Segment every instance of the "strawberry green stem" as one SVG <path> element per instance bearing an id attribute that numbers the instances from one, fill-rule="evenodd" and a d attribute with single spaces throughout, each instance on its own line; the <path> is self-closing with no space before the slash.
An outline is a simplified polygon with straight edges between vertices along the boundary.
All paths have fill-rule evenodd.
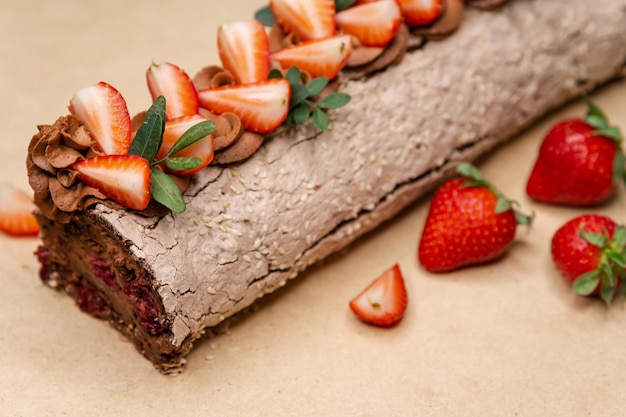
<path id="1" fill-rule="evenodd" d="M 505 212 L 510 209 L 513 210 L 517 224 L 526 226 L 530 226 L 534 217 L 534 213 L 527 215 L 516 209 L 519 205 L 517 202 L 508 198 L 490 182 L 486 180 L 478 168 L 472 164 L 467 162 L 460 162 L 457 166 L 457 172 L 460 176 L 470 179 L 462 185 L 465 187 L 472 186 L 481 186 L 489 189 L 498 199 L 496 205 L 495 212 L 499 214 Z"/>
<path id="2" fill-rule="evenodd" d="M 608 232 L 596 233 L 585 232 L 582 227 L 579 232 L 580 236 L 592 245 L 597 247 L 602 250 L 598 267 L 594 270 L 588 272 L 578 277 L 574 283 L 573 288 L 576 293 L 582 295 L 589 295 L 593 293 L 600 284 L 600 297 L 608 306 L 613 299 L 616 291 L 621 282 L 626 278 L 626 228 L 623 226 L 618 226 L 615 231 L 612 238 L 609 238 Z"/>

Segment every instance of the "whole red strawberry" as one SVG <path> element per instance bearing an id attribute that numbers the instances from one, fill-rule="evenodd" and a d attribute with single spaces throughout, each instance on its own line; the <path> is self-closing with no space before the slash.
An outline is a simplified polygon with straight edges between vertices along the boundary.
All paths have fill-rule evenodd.
<path id="1" fill-rule="evenodd" d="M 598 294 L 609 305 L 618 287 L 626 275 L 626 228 L 618 225 L 610 218 L 601 215 L 587 214 L 572 219 L 559 228 L 553 237 L 551 250 L 553 260 L 558 270 L 572 286 L 576 293 L 582 295 Z"/>
<path id="2" fill-rule="evenodd" d="M 604 113 L 587 98 L 588 110 L 585 119 L 572 119 L 563 121 L 554 126 L 546 136 L 539 150 L 539 154 L 527 184 L 527 194 L 534 200 L 550 203 L 581 206 L 597 204 L 607 200 L 616 192 L 617 186 L 624 178 L 624 154 L 621 148 L 622 136 L 618 128 L 610 126 Z"/>
<path id="3" fill-rule="evenodd" d="M 467 163 L 462 163 L 456 168 L 461 177 L 452 179 L 443 184 L 434 194 L 419 245 L 418 256 L 420 263 L 427 269 L 434 272 L 448 271 L 467 265 L 481 263 L 494 259 L 503 254 L 513 241 L 518 224 L 530 225 L 532 218 L 513 210 L 514 203 L 487 182 L 477 168 Z"/>

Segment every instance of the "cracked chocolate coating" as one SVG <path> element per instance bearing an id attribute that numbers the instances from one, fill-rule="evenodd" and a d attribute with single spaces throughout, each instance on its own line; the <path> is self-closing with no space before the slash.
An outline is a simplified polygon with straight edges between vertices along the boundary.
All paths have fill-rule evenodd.
<path id="1" fill-rule="evenodd" d="M 274 291 L 310 265 L 339 250 L 388 219 L 421 196 L 452 172 L 458 161 L 474 159 L 504 141 L 549 110 L 617 75 L 626 60 L 626 0 L 570 0 L 565 10 L 562 2 L 536 0 L 511 2 L 495 14 L 468 9 L 463 26 L 445 42 L 433 43 L 406 55 L 402 63 L 365 80 L 347 81 L 339 88 L 352 96 L 351 104 L 330 113 L 332 130 L 321 134 L 308 125 L 273 137 L 244 163 L 228 167 L 210 166 L 194 178 L 186 193 L 187 211 L 180 215 L 169 213 L 159 218 L 146 218 L 98 205 L 89 215 L 108 226 L 116 238 L 119 251 L 147 269 L 146 281 L 161 304 L 166 330 L 156 351 L 145 350 L 154 344 L 142 342 L 137 334 L 129 335 L 151 360 L 159 355 L 158 349 L 169 352 L 166 361 L 158 364 L 163 370 L 181 366 L 194 340 L 207 328 L 215 327 L 265 294 Z"/>

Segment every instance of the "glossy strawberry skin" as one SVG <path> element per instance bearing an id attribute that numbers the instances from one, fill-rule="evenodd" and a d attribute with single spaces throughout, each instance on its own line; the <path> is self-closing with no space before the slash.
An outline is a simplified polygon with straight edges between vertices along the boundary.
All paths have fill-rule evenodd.
<path id="1" fill-rule="evenodd" d="M 467 265 L 482 263 L 500 257 L 511 244 L 515 236 L 517 224 L 514 211 L 510 209 L 499 214 L 495 213 L 498 197 L 488 188 L 480 186 L 462 186 L 469 179 L 461 177 L 446 181 L 434 194 L 419 245 L 418 256 L 420 262 L 428 271 L 439 272 L 452 270 Z"/>
<path id="2" fill-rule="evenodd" d="M 569 119 L 561 122 L 554 126 L 542 142 L 537 160 L 530 175 L 526 189 L 528 196 L 537 201 L 548 203 L 581 206 L 594 205 L 605 201 L 613 195 L 618 187 L 614 179 L 614 166 L 619 147 L 612 139 L 594 134 L 594 128 L 590 126 L 582 119 Z"/>
<path id="3" fill-rule="evenodd" d="M 611 219 L 605 216 L 592 214 L 587 214 L 573 218 L 560 227 L 553 236 L 551 243 L 551 252 L 554 263 L 561 275 L 572 285 L 578 277 L 599 267 L 602 256 L 602 249 L 586 241 L 580 234 L 581 229 L 588 233 L 606 234 L 609 238 L 613 237 L 617 224 Z M 598 295 L 600 288 L 600 283 L 592 293 Z"/>

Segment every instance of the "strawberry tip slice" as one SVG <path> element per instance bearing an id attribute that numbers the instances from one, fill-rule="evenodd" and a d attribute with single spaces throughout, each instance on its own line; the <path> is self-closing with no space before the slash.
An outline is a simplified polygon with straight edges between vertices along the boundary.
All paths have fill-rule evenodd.
<path id="1" fill-rule="evenodd" d="M 391 327 L 398 323 L 402 318 L 406 310 L 408 298 L 403 276 L 397 263 L 377 278 L 357 296 L 350 301 L 349 306 L 361 321 L 379 327 Z"/>
<path id="2" fill-rule="evenodd" d="M 16 188 L 6 183 L 0 182 L 0 230 L 6 234 L 14 237 L 31 236 L 35 236 L 40 232 L 40 227 L 33 213 L 36 207 L 31 197 L 23 191 Z"/>

